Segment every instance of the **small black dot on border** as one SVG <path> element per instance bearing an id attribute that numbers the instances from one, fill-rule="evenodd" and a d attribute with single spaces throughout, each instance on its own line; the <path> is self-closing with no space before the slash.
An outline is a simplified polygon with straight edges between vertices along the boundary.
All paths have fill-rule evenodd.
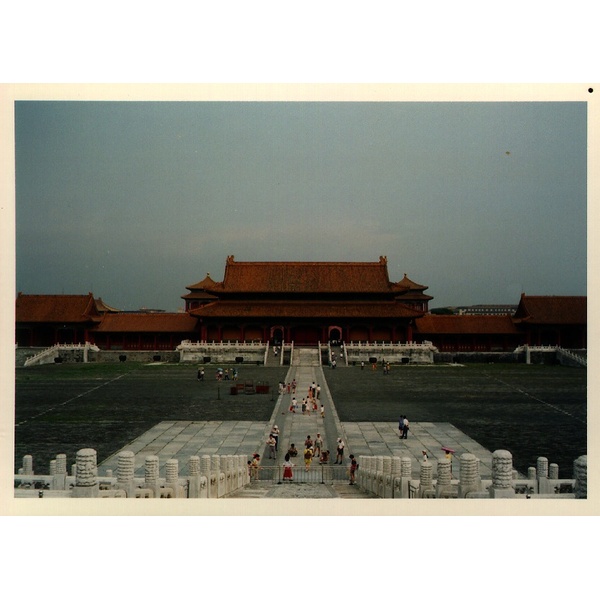
<path id="1" fill-rule="evenodd" d="M 588 92 L 591 93 L 593 93 L 594 89 L 593 91 L 593 88 L 589 87 L 591 88 L 588 88 Z"/>

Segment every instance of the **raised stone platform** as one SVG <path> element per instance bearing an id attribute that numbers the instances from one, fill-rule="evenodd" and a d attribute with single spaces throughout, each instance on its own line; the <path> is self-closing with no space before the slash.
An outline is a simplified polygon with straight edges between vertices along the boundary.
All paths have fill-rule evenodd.
<path id="1" fill-rule="evenodd" d="M 135 456 L 135 477 L 144 477 L 144 463 L 146 456 L 157 455 L 160 461 L 160 475 L 164 476 L 165 462 L 170 459 L 179 459 L 180 475 L 187 475 L 187 463 L 190 456 L 241 454 L 250 455 L 254 452 L 259 452 L 263 458 L 263 464 L 270 464 L 265 455 L 265 443 L 270 427 L 268 422 L 228 421 L 171 421 L 159 423 L 104 461 L 99 466 L 99 473 L 104 474 L 108 468 L 116 472 L 119 451 L 132 451 Z M 480 460 L 480 474 L 483 479 L 491 478 L 492 453 L 449 423 L 411 423 L 408 440 L 401 440 L 398 436 L 398 424 L 394 422 L 342 422 L 341 426 L 348 449 L 356 456 L 365 455 L 411 457 L 413 477 L 419 478 L 419 464 L 424 449 L 435 469 L 439 458 L 444 458 L 443 445 L 456 450 L 457 457 L 463 453 L 471 453 Z M 295 441 L 297 447 L 302 448 L 306 431 L 319 431 L 321 426 L 320 417 L 316 415 L 305 416 L 297 413 L 293 417 L 294 425 L 291 431 L 297 431 L 297 440 L 286 436 L 286 440 Z M 283 460 L 283 453 L 280 449 L 279 459 Z M 302 463 L 299 456 L 295 462 Z"/>
<path id="2" fill-rule="evenodd" d="M 342 426 L 348 446 L 356 456 L 364 455 L 408 457 L 412 458 L 412 471 L 414 479 L 419 477 L 419 463 L 423 457 L 422 451 L 427 452 L 429 462 L 433 463 L 434 471 L 437 467 L 437 460 L 445 456 L 442 446 L 455 450 L 455 461 L 458 470 L 458 457 L 464 453 L 471 453 L 479 459 L 479 472 L 483 480 L 491 478 L 492 452 L 488 450 L 458 429 L 449 423 L 411 422 L 407 439 L 401 440 L 398 436 L 398 422 L 343 422 Z"/>
<path id="3" fill-rule="evenodd" d="M 190 456 L 251 454 L 261 447 L 261 455 L 268 426 L 268 422 L 232 421 L 166 421 L 158 424 L 128 444 L 99 465 L 99 473 L 104 474 L 108 468 L 116 473 L 119 453 L 123 451 L 132 451 L 135 456 L 135 477 L 144 477 L 144 464 L 146 456 L 154 455 L 159 457 L 159 476 L 165 477 L 165 462 L 170 459 L 177 459 L 179 463 L 179 473 L 183 476 L 188 474 L 188 461 Z"/>

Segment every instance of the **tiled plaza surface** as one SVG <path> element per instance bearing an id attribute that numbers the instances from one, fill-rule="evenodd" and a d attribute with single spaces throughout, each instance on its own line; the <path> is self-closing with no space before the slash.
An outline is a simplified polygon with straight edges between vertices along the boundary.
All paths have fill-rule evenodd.
<path id="1" fill-rule="evenodd" d="M 411 422 L 407 440 L 399 439 L 397 422 L 340 422 L 321 367 L 291 367 L 285 382 L 296 379 L 298 407 L 295 414 L 289 411 L 292 395 L 285 393 L 278 396 L 270 422 L 232 421 L 167 421 L 159 423 L 98 465 L 101 475 L 111 468 L 116 474 L 119 451 L 128 450 L 135 454 L 136 477 L 143 477 L 145 456 L 158 455 L 160 463 L 160 473 L 163 477 L 167 459 L 178 459 L 180 474 L 186 475 L 189 456 L 244 454 L 249 456 L 257 451 L 261 456 L 263 465 L 280 464 L 287 448 L 292 441 L 300 451 L 296 461 L 301 464 L 304 441 L 309 434 L 313 440 L 319 432 L 325 441 L 324 448 L 331 450 L 331 463 L 335 460 L 336 439 L 341 436 L 346 445 L 345 464 L 349 454 L 360 455 L 411 457 L 413 477 L 419 478 L 419 464 L 425 451 L 435 468 L 438 459 L 444 456 L 443 446 L 455 450 L 456 470 L 459 456 L 464 453 L 471 453 L 479 459 L 481 478 L 491 479 L 492 453 L 449 423 Z M 301 413 L 300 404 L 313 380 L 321 386 L 321 394 L 318 403 L 325 406 L 325 419 L 317 412 Z M 275 460 L 269 459 L 265 442 L 274 423 L 280 428 L 279 451 Z"/>

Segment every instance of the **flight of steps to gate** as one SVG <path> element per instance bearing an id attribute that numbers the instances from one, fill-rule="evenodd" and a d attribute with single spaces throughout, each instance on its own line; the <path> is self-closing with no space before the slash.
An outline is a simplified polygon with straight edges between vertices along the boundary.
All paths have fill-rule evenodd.
<path id="1" fill-rule="evenodd" d="M 293 366 L 320 366 L 320 358 L 319 349 L 315 347 L 309 347 L 295 346 L 293 358 Z"/>

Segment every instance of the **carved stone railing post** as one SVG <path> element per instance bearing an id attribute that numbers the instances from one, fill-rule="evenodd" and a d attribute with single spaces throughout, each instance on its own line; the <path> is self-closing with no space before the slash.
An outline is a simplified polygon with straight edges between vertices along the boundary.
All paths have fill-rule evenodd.
<path id="1" fill-rule="evenodd" d="M 371 492 L 377 495 L 378 493 L 378 482 L 377 461 L 377 457 L 373 455 L 370 459 L 370 463 L 371 483 L 370 481 Z"/>
<path id="2" fill-rule="evenodd" d="M 376 464 L 376 488 L 375 493 L 380 497 L 384 497 L 384 485 L 383 462 L 383 456 L 375 456 Z"/>
<path id="3" fill-rule="evenodd" d="M 240 463 L 240 467 L 242 475 L 241 474 L 242 480 L 242 486 L 245 486 L 249 484 L 250 480 L 248 465 L 248 455 L 240 455 L 239 459 Z"/>
<path id="4" fill-rule="evenodd" d="M 238 468 L 239 488 L 246 486 L 246 474 L 248 470 L 247 467 L 247 460 L 248 460 L 246 455 L 241 455 L 241 453 L 238 457 Z"/>
<path id="5" fill-rule="evenodd" d="M 513 482 L 512 454 L 506 450 L 496 450 L 492 455 L 492 484 L 489 489 L 490 498 L 507 498 L 514 497 L 515 493 Z"/>
<path id="6" fill-rule="evenodd" d="M 545 457 L 537 457 L 537 467 L 536 469 L 538 478 L 548 477 L 548 459 Z"/>
<path id="7" fill-rule="evenodd" d="M 228 493 L 230 493 L 236 489 L 237 481 L 237 475 L 234 462 L 234 455 L 227 455 L 227 483 Z"/>
<path id="8" fill-rule="evenodd" d="M 412 460 L 410 457 L 404 456 L 401 459 L 401 474 L 402 478 L 412 479 Z"/>
<path id="9" fill-rule="evenodd" d="M 537 479 L 538 486 L 537 486 L 539 494 L 546 494 L 550 493 L 550 488 L 548 480 L 548 459 L 545 457 L 538 457 L 536 465 Z"/>
<path id="10" fill-rule="evenodd" d="M 410 482 L 412 479 L 412 459 L 406 455 L 401 458 L 401 498 L 409 498 L 409 493 Z"/>
<path id="11" fill-rule="evenodd" d="M 559 467 L 557 463 L 550 463 L 549 467 L 548 478 L 551 480 L 558 480 L 559 478 Z"/>
<path id="12" fill-rule="evenodd" d="M 392 459 L 391 469 L 392 489 L 392 498 L 396 498 L 401 497 L 401 458 L 395 455 Z"/>
<path id="13" fill-rule="evenodd" d="M 449 493 L 452 489 L 452 464 L 450 459 L 444 457 L 438 461 L 437 470 L 436 497 L 440 498 L 445 494 Z"/>
<path id="14" fill-rule="evenodd" d="M 419 489 L 418 493 L 420 498 L 424 497 L 433 491 L 433 467 L 432 463 L 424 461 L 420 463 L 420 476 Z"/>
<path id="15" fill-rule="evenodd" d="M 76 481 L 73 490 L 73 496 L 79 498 L 94 498 L 98 497 L 99 487 L 97 480 L 97 455 L 96 450 L 88 448 L 78 450 L 76 454 Z"/>
<path id="16" fill-rule="evenodd" d="M 223 479 L 223 484 L 221 494 L 221 496 L 228 494 L 231 491 L 230 488 L 231 475 L 228 470 L 228 456 L 224 455 L 220 455 L 220 475 Z"/>
<path id="17" fill-rule="evenodd" d="M 373 456 L 363 456 L 360 465 L 360 470 L 362 470 L 362 475 L 361 473 L 363 487 L 369 492 L 373 492 Z"/>
<path id="18" fill-rule="evenodd" d="M 200 478 L 200 456 L 190 456 L 188 463 L 188 498 L 199 498 L 201 493 Z"/>
<path id="19" fill-rule="evenodd" d="M 369 481 L 370 490 L 373 494 L 377 495 L 378 489 L 378 484 L 377 461 L 377 457 L 371 456 L 369 459 L 370 483 Z"/>
<path id="20" fill-rule="evenodd" d="M 211 498 L 217 498 L 217 492 L 215 484 L 214 486 L 213 474 L 211 468 L 211 455 L 203 455 L 201 458 L 201 463 L 200 468 L 202 477 L 205 477 L 207 482 L 206 485 L 206 497 Z"/>
<path id="21" fill-rule="evenodd" d="M 246 467 L 246 463 L 247 459 L 244 455 L 236 455 L 235 459 L 236 459 L 237 486 L 238 489 L 243 487 L 245 484 L 245 479 L 244 475 L 245 471 L 247 471 Z"/>
<path id="22" fill-rule="evenodd" d="M 582 455 L 575 460 L 573 464 L 574 468 L 574 477 L 575 481 L 574 488 L 574 494 L 576 499 L 587 499 L 587 455 Z"/>
<path id="23" fill-rule="evenodd" d="M 159 468 L 160 470 L 159 457 L 155 455 L 148 455 L 145 457 L 144 470 L 144 482 L 145 488 L 151 490 L 154 498 L 160 498 Z"/>
<path id="24" fill-rule="evenodd" d="M 366 489 L 364 485 L 363 484 L 363 474 L 365 473 L 360 471 L 362 470 L 364 463 L 364 458 L 366 458 L 362 455 L 359 455 L 356 460 L 357 460 L 359 467 L 359 468 L 355 473 L 355 483 L 359 486 L 364 489 Z"/>
<path id="25" fill-rule="evenodd" d="M 56 490 L 66 490 L 67 488 L 66 482 L 67 472 L 67 462 L 65 454 L 57 454 L 55 461 L 55 466 L 54 473 L 50 473 L 54 476 L 51 485 L 51 489 Z"/>
<path id="26" fill-rule="evenodd" d="M 211 482 L 214 486 L 215 493 L 214 497 L 222 497 L 223 494 L 224 476 L 221 471 L 220 464 L 220 455 L 211 455 L 211 478 L 215 479 Z"/>
<path id="27" fill-rule="evenodd" d="M 25 475 L 34 475 L 33 466 L 33 459 L 32 455 L 25 455 L 23 458 L 23 464 L 22 468 L 24 476 Z"/>
<path id="28" fill-rule="evenodd" d="M 386 498 L 390 498 L 393 496 L 392 491 L 393 486 L 392 475 L 392 456 L 383 456 L 383 492 L 382 497 Z"/>
<path id="29" fill-rule="evenodd" d="M 134 488 L 135 454 L 131 451 L 121 451 L 117 458 L 117 478 L 116 489 L 123 490 L 125 493 L 127 498 L 135 498 Z"/>
<path id="30" fill-rule="evenodd" d="M 180 498 L 182 490 L 180 489 L 179 482 L 179 461 L 176 459 L 168 459 L 165 464 L 165 487 L 172 489 L 173 498 Z"/>
<path id="31" fill-rule="evenodd" d="M 479 473 L 479 464 L 476 457 L 472 454 L 468 453 L 465 453 L 460 456 L 459 486 L 458 493 L 458 498 L 464 498 L 468 493 L 481 491 L 481 481 Z"/>

